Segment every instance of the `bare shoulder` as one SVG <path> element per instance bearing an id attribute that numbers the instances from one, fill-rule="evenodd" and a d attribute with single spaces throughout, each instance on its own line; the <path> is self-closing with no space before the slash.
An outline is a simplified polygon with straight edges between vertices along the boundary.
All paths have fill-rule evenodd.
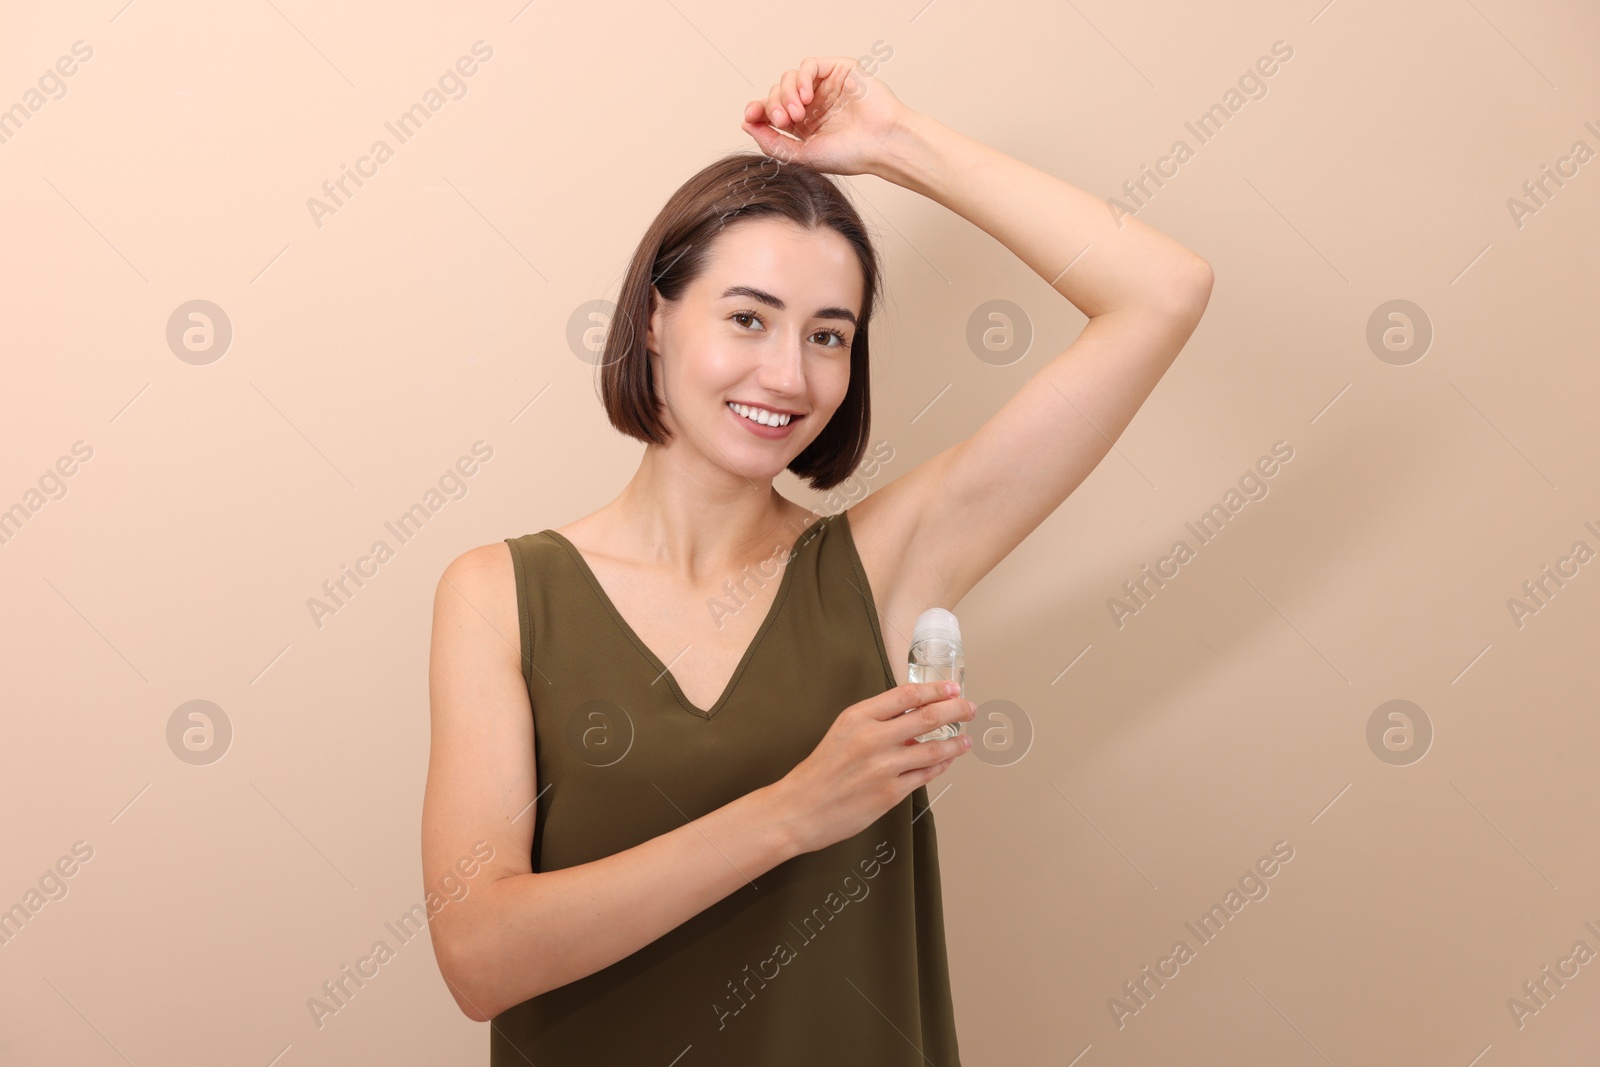
<path id="1" fill-rule="evenodd" d="M 470 581 L 486 576 L 509 576 L 513 574 L 511 547 L 507 541 L 503 540 L 470 548 L 460 554 L 447 565 L 444 573 L 453 579 L 463 577 Z"/>
<path id="2" fill-rule="evenodd" d="M 504 540 L 469 548 L 450 562 L 441 575 L 435 594 L 435 626 L 445 623 L 488 625 L 504 639 L 502 643 L 515 649 L 514 659 L 520 661 L 519 620 L 515 574 L 511 546 Z"/>

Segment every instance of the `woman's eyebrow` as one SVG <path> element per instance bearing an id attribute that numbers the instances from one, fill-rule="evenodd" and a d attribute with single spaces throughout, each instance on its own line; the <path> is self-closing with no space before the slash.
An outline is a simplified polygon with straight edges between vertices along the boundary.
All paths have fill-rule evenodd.
<path id="1" fill-rule="evenodd" d="M 721 295 L 723 299 L 736 296 L 743 296 L 755 299 L 780 311 L 786 309 L 786 303 L 774 295 L 753 287 L 740 285 L 728 287 Z M 825 307 L 817 311 L 814 317 L 820 318 L 845 320 L 854 326 L 858 324 L 855 314 L 848 309 L 839 307 Z"/>

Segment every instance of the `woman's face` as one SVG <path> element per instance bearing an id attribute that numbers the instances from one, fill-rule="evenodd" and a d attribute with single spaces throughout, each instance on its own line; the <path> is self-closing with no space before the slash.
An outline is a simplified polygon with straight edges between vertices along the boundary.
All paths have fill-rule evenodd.
<path id="1" fill-rule="evenodd" d="M 652 288 L 653 310 L 646 341 L 659 394 L 664 400 L 663 420 L 676 436 L 671 444 L 689 443 L 710 462 L 754 481 L 769 482 L 819 435 L 848 392 L 851 369 L 851 349 L 864 296 L 864 277 L 851 244 L 831 228 L 806 229 L 785 219 L 740 219 L 719 233 L 706 268 L 675 305 L 667 305 Z M 773 412 L 794 412 L 783 427 Z M 750 419 L 756 407 L 769 426 Z"/>

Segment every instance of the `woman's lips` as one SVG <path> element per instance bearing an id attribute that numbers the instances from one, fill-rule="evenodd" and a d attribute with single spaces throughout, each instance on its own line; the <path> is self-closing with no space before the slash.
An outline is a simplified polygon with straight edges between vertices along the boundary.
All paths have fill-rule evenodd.
<path id="1" fill-rule="evenodd" d="M 759 437 L 767 439 L 780 439 L 787 436 L 793 428 L 804 416 L 792 416 L 787 424 L 783 426 L 770 426 L 759 423 L 744 416 L 725 403 L 725 410 L 751 433 Z"/>

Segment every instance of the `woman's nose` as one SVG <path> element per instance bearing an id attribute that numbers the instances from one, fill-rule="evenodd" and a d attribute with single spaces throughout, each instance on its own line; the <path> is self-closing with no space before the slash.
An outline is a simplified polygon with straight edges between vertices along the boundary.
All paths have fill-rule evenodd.
<path id="1" fill-rule="evenodd" d="M 803 387 L 803 341 L 798 338 L 786 338 L 775 346 L 763 365 L 763 385 L 777 393 L 797 394 Z"/>

